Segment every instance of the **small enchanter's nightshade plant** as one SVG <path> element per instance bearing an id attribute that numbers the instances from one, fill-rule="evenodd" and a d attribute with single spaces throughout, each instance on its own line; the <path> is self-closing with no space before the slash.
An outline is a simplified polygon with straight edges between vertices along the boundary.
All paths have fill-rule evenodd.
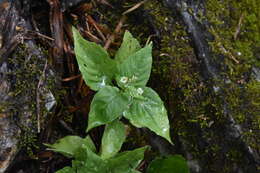
<path id="1" fill-rule="evenodd" d="M 126 138 L 125 126 L 120 120 L 123 116 L 131 122 L 130 123 L 139 128 L 146 127 L 167 140 L 171 143 L 169 131 L 170 128 L 166 110 L 162 101 L 156 92 L 150 88 L 146 86 L 150 76 L 152 65 L 152 43 L 148 43 L 142 48 L 137 40 L 127 31 L 125 32 L 122 44 L 112 60 L 106 50 L 96 43 L 90 42 L 84 39 L 77 30 L 73 27 L 74 46 L 77 61 L 84 80 L 91 89 L 97 92 L 92 101 L 90 108 L 88 123 L 87 132 L 96 127 L 102 125 L 106 125 L 102 139 L 100 152 L 98 153 L 90 137 L 83 138 L 76 136 L 68 136 L 61 139 L 53 145 L 46 144 L 50 149 L 63 154 L 68 157 L 73 157 L 72 167 L 66 167 L 58 171 L 58 173 L 74 173 L 78 172 L 91 173 L 138 173 L 139 171 L 135 170 L 143 159 L 146 147 L 139 148 L 131 151 L 127 151 L 119 153 L 122 145 Z M 151 170 L 157 169 L 154 165 Z M 163 158 L 159 163 L 163 162 Z"/>
<path id="2" fill-rule="evenodd" d="M 114 59 L 111 59 L 109 55 L 105 49 L 95 43 L 84 40 L 77 30 L 73 27 L 73 32 L 75 48 L 75 52 L 78 64 L 84 80 L 89 87 L 97 92 L 91 104 L 87 131 L 88 131 L 95 127 L 109 123 L 123 116 L 128 119 L 135 127 L 146 127 L 171 142 L 169 132 L 169 124 L 166 110 L 162 101 L 156 92 L 150 88 L 146 86 L 150 76 L 152 65 L 152 44 L 148 43 L 143 49 L 136 39 L 127 31 L 125 33 L 122 44 L 116 54 Z M 112 81 L 116 81 L 117 86 L 114 86 Z"/>

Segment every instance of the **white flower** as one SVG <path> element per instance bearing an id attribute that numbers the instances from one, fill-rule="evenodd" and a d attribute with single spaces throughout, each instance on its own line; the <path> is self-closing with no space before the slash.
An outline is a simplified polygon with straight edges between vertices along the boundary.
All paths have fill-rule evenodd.
<path id="1" fill-rule="evenodd" d="M 106 86 L 106 77 L 104 75 L 102 78 L 102 82 L 100 83 L 100 87 L 102 87 Z"/>
<path id="2" fill-rule="evenodd" d="M 120 78 L 120 82 L 125 84 L 126 83 L 128 82 L 128 77 L 124 77 L 126 76 Z"/>
<path id="3" fill-rule="evenodd" d="M 137 80 L 137 78 L 134 74 L 132 77 L 133 82 L 135 80 Z"/>
<path id="4" fill-rule="evenodd" d="M 142 95 L 144 91 L 143 90 L 142 88 L 138 88 L 137 91 L 138 94 L 141 95 Z"/>

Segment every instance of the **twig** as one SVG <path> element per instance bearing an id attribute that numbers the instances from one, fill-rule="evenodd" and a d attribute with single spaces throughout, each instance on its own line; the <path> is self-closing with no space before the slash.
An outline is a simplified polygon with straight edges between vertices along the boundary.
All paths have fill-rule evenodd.
<path id="1" fill-rule="evenodd" d="M 93 18 L 89 15 L 87 15 L 87 18 L 89 21 L 95 28 L 102 39 L 104 42 L 106 39 L 104 35 L 101 31 L 98 25 Z"/>
<path id="2" fill-rule="evenodd" d="M 37 119 L 37 129 L 39 134 L 40 132 L 40 127 L 41 129 L 40 124 L 40 101 L 41 103 L 40 96 L 40 90 L 43 83 L 43 79 L 45 78 L 45 74 L 47 67 L 48 62 L 46 59 L 43 71 L 38 83 L 37 87 L 36 96 L 36 103 Z"/>
<path id="3" fill-rule="evenodd" d="M 62 81 L 67 82 L 78 78 L 82 76 L 81 75 L 80 73 L 79 75 L 73 76 L 66 78 L 62 79 Z"/>
<path id="4" fill-rule="evenodd" d="M 244 17 L 244 13 L 242 13 L 242 15 L 240 17 L 238 25 L 235 33 L 234 34 L 234 40 L 236 40 L 238 35 L 240 32 L 240 31 Z"/>
<path id="5" fill-rule="evenodd" d="M 108 6 L 112 8 L 114 8 L 110 3 L 105 0 L 97 0 L 97 2 Z"/>
<path id="6" fill-rule="evenodd" d="M 125 15 L 135 10 L 145 3 L 147 0 L 143 0 L 145 1 L 142 1 L 138 3 L 123 13 L 123 15 Z"/>
<path id="7" fill-rule="evenodd" d="M 90 32 L 88 31 L 83 31 L 83 33 L 85 33 L 88 38 L 92 40 L 90 41 L 93 41 L 97 43 L 101 43 L 102 41 L 97 37 Z"/>
<path id="8" fill-rule="evenodd" d="M 83 84 L 83 79 L 81 75 L 79 82 L 76 93 L 79 93 Z"/>
<path id="9" fill-rule="evenodd" d="M 58 75 L 62 75 L 64 71 L 63 61 L 64 49 L 63 50 L 64 42 L 64 32 L 63 28 L 64 24 L 63 19 L 63 13 L 62 13 L 60 0 L 47 0 L 48 4 L 50 5 L 49 16 L 49 21 L 52 38 L 54 38 L 54 42 L 53 43 L 54 45 L 51 50 L 51 55 L 53 59 L 55 69 L 57 69 L 57 71 Z"/>
<path id="10" fill-rule="evenodd" d="M 35 31 L 40 32 L 39 28 L 38 28 L 33 14 L 31 20 L 32 21 L 32 25 Z"/>
<path id="11" fill-rule="evenodd" d="M 54 41 L 54 39 L 48 36 L 42 34 L 37 31 L 27 31 L 29 32 L 43 38 L 51 41 Z"/>
<path id="12" fill-rule="evenodd" d="M 214 28 L 212 27 L 210 27 L 211 30 L 213 35 L 214 35 L 217 42 L 217 45 L 222 53 L 226 55 L 231 59 L 237 64 L 241 63 L 235 58 L 231 52 L 227 50 L 223 44 L 220 42 L 222 41 L 218 34 L 216 32 Z"/>
<path id="13" fill-rule="evenodd" d="M 118 33 L 121 29 L 125 20 L 126 20 L 126 16 L 122 16 L 118 24 L 117 25 L 115 30 L 113 34 L 111 35 L 110 36 L 107 40 L 105 44 L 104 49 L 106 49 L 107 50 L 112 42 L 114 41 L 115 37 L 115 33 Z"/>
<path id="14" fill-rule="evenodd" d="M 0 33 L 0 50 L 2 48 L 3 42 L 3 37 Z"/>
<path id="15" fill-rule="evenodd" d="M 54 41 L 54 39 L 45 35 L 42 34 L 38 32 L 36 32 L 37 35 L 41 37 L 49 40 Z"/>
<path id="16" fill-rule="evenodd" d="M 104 49 L 106 49 L 107 50 L 112 42 L 113 42 L 115 38 L 115 34 L 119 32 L 120 31 L 122 27 L 124 22 L 125 22 L 126 18 L 126 16 L 125 15 L 137 9 L 138 8 L 148 0 L 143 0 L 145 1 L 142 1 L 138 3 L 123 13 L 123 15 L 120 20 L 116 27 L 116 28 L 113 34 L 111 35 L 110 36 L 107 40 L 105 44 Z"/>
<path id="17" fill-rule="evenodd" d="M 75 134 L 74 130 L 64 121 L 63 120 L 59 120 L 59 122 L 64 128 L 70 132 L 70 133 Z"/>

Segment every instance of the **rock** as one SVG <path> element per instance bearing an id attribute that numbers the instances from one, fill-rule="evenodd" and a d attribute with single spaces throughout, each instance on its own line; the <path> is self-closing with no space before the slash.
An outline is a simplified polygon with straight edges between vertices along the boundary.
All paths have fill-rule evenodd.
<path id="1" fill-rule="evenodd" d="M 24 142 L 30 142 L 28 141 L 24 141 L 25 135 L 36 135 L 39 129 L 41 124 L 44 120 L 45 110 L 49 110 L 54 106 L 55 102 L 54 97 L 50 90 L 46 81 L 46 77 L 52 79 L 54 74 L 52 74 L 50 69 L 47 65 L 47 57 L 41 47 L 38 47 L 33 39 L 28 37 L 28 30 L 31 30 L 30 22 L 21 14 L 23 10 L 19 1 L 2 1 L 0 4 L 0 31 L 2 39 L 2 45 L 0 49 L 0 136 L 0 173 L 4 172 L 12 162 Z"/>

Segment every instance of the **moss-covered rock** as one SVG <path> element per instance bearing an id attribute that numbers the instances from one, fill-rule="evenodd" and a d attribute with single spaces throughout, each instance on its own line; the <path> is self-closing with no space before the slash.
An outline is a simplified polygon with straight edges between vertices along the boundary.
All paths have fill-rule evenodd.
<path id="1" fill-rule="evenodd" d="M 154 42 L 154 59 L 152 76 L 149 84 L 158 91 L 168 107 L 169 115 L 171 121 L 173 132 L 173 137 L 177 147 L 176 151 L 181 152 L 186 155 L 194 172 L 219 172 L 219 166 L 227 173 L 240 171 L 247 172 L 256 172 L 257 168 L 255 162 L 259 161 L 257 155 L 253 155 L 259 152 L 258 140 L 259 122 L 259 82 L 251 77 L 252 67 L 259 67 L 259 22 L 254 19 L 259 15 L 259 8 L 258 1 L 242 1 L 238 2 L 222 1 L 215 0 L 207 1 L 204 7 L 200 4 L 188 4 L 188 11 L 205 30 L 210 52 L 214 61 L 219 62 L 223 66 L 218 66 L 219 76 L 226 77 L 209 85 L 201 73 L 201 64 L 189 34 L 186 30 L 187 27 L 183 22 L 177 9 L 172 9 L 166 8 L 162 2 L 154 0 L 147 3 L 140 9 L 128 15 L 128 29 L 135 35 L 145 42 L 145 39 L 151 35 Z M 193 164 L 198 162 L 200 168 Z M 217 91 L 221 88 L 221 92 Z"/>

